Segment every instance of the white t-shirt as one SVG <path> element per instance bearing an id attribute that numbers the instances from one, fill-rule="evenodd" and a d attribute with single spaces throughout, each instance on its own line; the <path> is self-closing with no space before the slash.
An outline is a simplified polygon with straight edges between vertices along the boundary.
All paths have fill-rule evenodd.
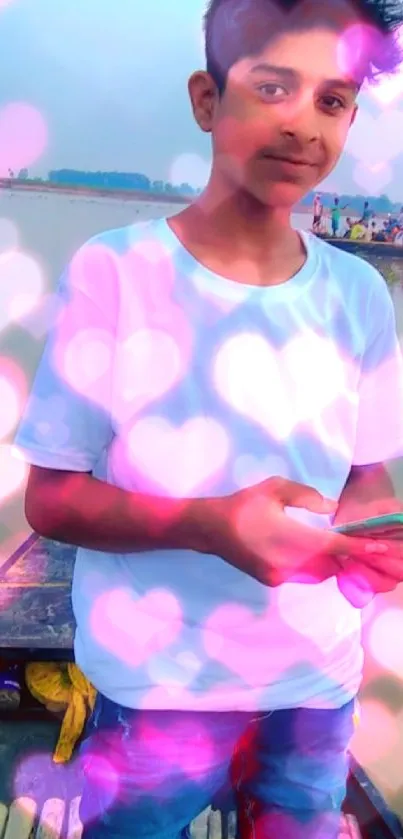
<path id="1" fill-rule="evenodd" d="M 403 453 L 402 369 L 392 302 L 383 279 L 370 264 L 301 232 L 308 253 L 305 265 L 291 280 L 278 286 L 252 287 L 218 276 L 195 261 L 163 219 L 104 233 L 84 245 L 73 259 L 59 286 L 61 309 L 38 369 L 33 390 L 16 442 L 31 464 L 62 470 L 85 471 L 127 490 L 178 497 L 224 496 L 275 474 L 308 484 L 330 498 L 339 498 L 352 466 L 380 462 Z M 163 550 L 126 555 L 78 549 L 73 585 L 73 604 L 77 625 L 75 649 L 77 663 L 99 691 L 117 703 L 137 709 L 264 710 L 301 706 L 324 708 L 341 706 L 356 694 L 361 676 L 360 614 L 341 596 L 334 578 L 318 585 L 287 584 L 271 590 L 215 556 L 183 550 Z M 290 508 L 288 514 L 317 527 L 329 527 L 329 518 Z"/>

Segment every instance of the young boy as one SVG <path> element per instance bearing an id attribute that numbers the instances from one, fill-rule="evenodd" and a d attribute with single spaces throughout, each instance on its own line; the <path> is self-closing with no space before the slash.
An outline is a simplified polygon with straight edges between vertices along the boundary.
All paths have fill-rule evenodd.
<path id="1" fill-rule="evenodd" d="M 369 222 L 373 215 L 373 212 L 369 206 L 369 202 L 365 200 L 364 207 L 361 221 L 364 223 L 369 223 Z"/>
<path id="2" fill-rule="evenodd" d="M 368 1 L 272 4 L 269 0 L 212 0 L 206 15 L 207 71 L 193 73 L 188 85 L 194 116 L 201 130 L 212 135 L 213 161 L 210 180 L 199 200 L 174 217 L 101 234 L 80 249 L 60 282 L 61 309 L 41 362 L 17 442 L 32 466 L 26 497 L 26 517 L 37 533 L 78 546 L 72 596 L 77 625 L 75 660 L 100 693 L 81 748 L 85 780 L 81 808 L 85 839 L 173 839 L 188 835 L 188 826 L 220 790 L 231 789 L 237 801 L 240 836 L 325 839 L 337 836 L 348 768 L 347 749 L 353 728 L 352 715 L 362 669 L 359 608 L 376 592 L 392 590 L 403 577 L 400 547 L 335 534 L 328 530 L 334 513 L 339 521 L 400 507 L 383 464 L 403 451 L 402 371 L 392 304 L 383 280 L 370 265 L 290 227 L 291 208 L 335 167 L 356 112 L 356 96 L 363 79 L 371 78 L 394 49 L 382 40 L 401 22 L 401 4 Z M 348 50 L 350 28 L 367 24 L 372 32 L 360 53 Z M 340 53 L 351 57 L 347 69 Z"/>
<path id="3" fill-rule="evenodd" d="M 320 195 L 316 194 L 314 198 L 313 207 L 313 224 L 312 228 L 313 232 L 319 232 L 320 230 L 322 215 L 323 211 L 323 207 Z"/>
<path id="4" fill-rule="evenodd" d="M 339 199 L 336 197 L 334 201 L 334 205 L 331 211 L 331 220 L 332 236 L 337 238 L 340 222 L 341 213 L 339 203 Z"/>

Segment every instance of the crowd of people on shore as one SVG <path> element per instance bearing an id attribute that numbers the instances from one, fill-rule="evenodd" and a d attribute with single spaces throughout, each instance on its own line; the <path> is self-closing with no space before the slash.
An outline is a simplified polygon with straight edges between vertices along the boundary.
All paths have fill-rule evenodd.
<path id="1" fill-rule="evenodd" d="M 358 219 L 348 216 L 344 218 L 341 213 L 347 209 L 348 205 L 341 207 L 339 198 L 335 197 L 333 205 L 330 209 L 324 207 L 321 197 L 318 193 L 313 200 L 313 217 L 312 232 L 319 236 L 326 238 L 341 238 L 365 242 L 388 243 L 403 247 L 403 205 L 398 214 L 388 214 L 387 218 L 378 218 L 369 205 L 369 201 L 365 201 L 362 214 Z"/>

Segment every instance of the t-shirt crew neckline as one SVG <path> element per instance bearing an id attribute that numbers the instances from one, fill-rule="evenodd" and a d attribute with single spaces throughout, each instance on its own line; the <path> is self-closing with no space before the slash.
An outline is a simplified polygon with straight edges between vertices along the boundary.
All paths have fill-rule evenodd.
<path id="1" fill-rule="evenodd" d="M 199 262 L 186 248 L 171 228 L 168 218 L 158 219 L 158 234 L 162 243 L 170 252 L 179 270 L 189 276 L 197 286 L 208 292 L 229 300 L 241 302 L 253 298 L 273 302 L 290 302 L 306 291 L 315 278 L 319 263 L 316 237 L 302 230 L 297 231 L 302 241 L 306 251 L 306 260 L 300 270 L 288 280 L 278 285 L 261 286 L 244 284 L 217 274 Z"/>

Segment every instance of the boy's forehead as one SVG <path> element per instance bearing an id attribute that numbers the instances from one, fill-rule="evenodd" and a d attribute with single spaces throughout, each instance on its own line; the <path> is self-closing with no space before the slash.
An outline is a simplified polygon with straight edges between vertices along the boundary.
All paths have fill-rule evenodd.
<path id="1" fill-rule="evenodd" d="M 345 60 L 345 36 L 347 25 L 341 28 L 318 26 L 312 26 L 311 28 L 299 30 L 294 28 L 283 31 L 273 37 L 268 44 L 259 54 L 242 59 L 233 67 L 230 73 L 235 81 L 243 79 L 247 76 L 257 77 L 269 73 L 309 80 L 313 83 L 328 80 L 337 81 L 359 88 L 350 71 L 349 62 Z M 351 21 L 350 26 L 355 24 Z"/>
<path id="2" fill-rule="evenodd" d="M 267 45 L 259 53 L 241 60 L 232 68 L 237 76 L 243 76 L 255 65 L 260 63 L 279 64 L 290 67 L 294 66 L 296 71 L 305 76 L 337 78 L 350 80 L 352 65 L 358 58 L 358 54 L 346 58 L 346 34 L 357 28 L 361 29 L 363 23 L 355 5 L 349 0 L 302 0 L 289 10 L 284 11 L 275 0 L 265 0 L 264 7 L 266 22 L 270 19 L 270 33 Z M 359 50 L 359 63 L 365 65 L 365 55 L 366 51 L 365 39 Z M 259 15 L 253 23 L 258 25 Z"/>

